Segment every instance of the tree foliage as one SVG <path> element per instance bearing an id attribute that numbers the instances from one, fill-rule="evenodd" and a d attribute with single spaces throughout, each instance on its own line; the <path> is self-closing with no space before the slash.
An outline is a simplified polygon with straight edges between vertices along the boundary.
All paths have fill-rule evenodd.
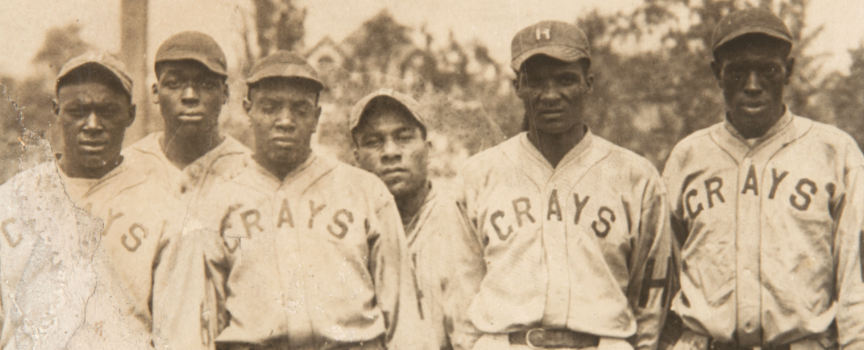
<path id="1" fill-rule="evenodd" d="M 864 144 L 864 118 L 861 117 L 864 110 L 864 43 L 857 48 L 850 50 L 852 61 L 848 74 L 842 74 L 836 73 L 827 79 L 826 86 L 824 90 L 828 106 L 834 113 L 837 126 L 851 133 L 860 145 Z"/>
<path id="2" fill-rule="evenodd" d="M 70 58 L 82 54 L 93 47 L 89 43 L 85 42 L 80 36 L 81 26 L 75 23 L 72 23 L 65 26 L 51 28 L 47 32 L 43 44 L 34 57 L 32 62 L 38 65 L 44 65 L 50 68 L 54 74 L 58 73 L 63 64 Z"/>
<path id="3" fill-rule="evenodd" d="M 294 0 L 253 0 L 257 43 L 260 50 L 259 57 L 263 57 L 276 50 L 295 50 L 302 47 L 305 33 L 304 23 L 306 16 L 306 8 L 301 8 L 296 5 Z"/>
<path id="4" fill-rule="evenodd" d="M 691 1 L 687 0 L 648 0 L 631 12 L 603 15 L 593 12 L 578 19 L 578 24 L 586 31 L 593 48 L 592 56 L 595 85 L 587 118 L 594 131 L 613 141 L 647 157 L 660 167 L 674 144 L 688 134 L 722 120 L 724 107 L 721 92 L 709 67 L 712 56 L 711 50 L 713 29 L 721 18 L 732 11 L 750 6 L 764 6 L 776 12 L 787 23 L 796 41 L 793 52 L 797 60 L 795 77 L 787 90 L 787 103 L 794 112 L 806 115 L 822 109 L 813 106 L 815 97 L 821 88 L 818 78 L 818 57 L 810 56 L 805 52 L 821 29 L 805 33 L 807 0 L 780 1 L 778 12 L 771 0 L 751 2 L 720 0 Z"/>

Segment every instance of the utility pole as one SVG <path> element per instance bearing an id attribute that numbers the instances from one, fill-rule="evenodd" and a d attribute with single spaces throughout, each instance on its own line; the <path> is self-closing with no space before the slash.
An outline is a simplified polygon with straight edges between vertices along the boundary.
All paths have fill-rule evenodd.
<path id="1" fill-rule="evenodd" d="M 124 144 L 129 144 L 141 138 L 156 128 L 150 112 L 152 104 L 151 105 L 147 84 L 147 64 L 148 0 L 121 0 L 121 58 L 129 71 L 134 82 L 133 100 L 137 105 L 136 121 L 127 131 Z"/>

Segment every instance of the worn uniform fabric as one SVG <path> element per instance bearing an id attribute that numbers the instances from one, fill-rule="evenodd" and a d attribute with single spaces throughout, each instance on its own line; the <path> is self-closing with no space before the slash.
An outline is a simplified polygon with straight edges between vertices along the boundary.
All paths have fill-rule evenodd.
<path id="1" fill-rule="evenodd" d="M 554 169 L 523 133 L 469 159 L 463 173 L 468 216 L 477 227 L 478 239 L 484 243 L 485 276 L 468 311 L 473 324 L 483 333 L 507 333 L 536 327 L 562 328 L 601 336 L 599 348 L 609 344 L 626 345 L 625 338 L 638 348 L 651 348 L 655 346 L 664 315 L 667 280 L 671 246 L 664 187 L 658 173 L 647 160 L 587 132 L 584 137 Z"/>
<path id="2" fill-rule="evenodd" d="M 464 212 L 457 204 L 457 197 L 452 190 L 442 188 L 441 184 L 435 183 L 431 188 L 421 208 L 409 221 L 406 227 L 408 250 L 408 263 L 410 267 L 411 278 L 416 295 L 414 299 L 417 304 L 419 326 L 416 333 L 411 337 L 418 342 L 427 341 L 412 348 L 445 349 L 471 349 L 478 335 L 465 312 L 470 304 L 483 273 L 470 267 L 482 265 L 482 248 L 475 236 Z"/>
<path id="3" fill-rule="evenodd" d="M 205 190 L 199 202 L 189 207 L 202 210 L 191 215 L 188 227 L 198 233 L 210 264 L 210 273 L 231 319 L 216 340 L 221 343 L 261 345 L 290 343 L 292 348 L 337 346 L 339 342 L 369 341 L 398 330 L 400 264 L 404 235 L 395 203 L 384 185 L 372 175 L 355 168 L 314 155 L 281 181 L 248 156 L 243 163 L 243 171 L 233 178 L 213 184 L 215 190 Z"/>
<path id="4" fill-rule="evenodd" d="M 151 173 L 157 182 L 164 184 L 169 191 L 183 195 L 196 192 L 210 178 L 214 176 L 224 176 L 238 170 L 244 156 L 250 154 L 248 148 L 231 136 L 225 135 L 223 142 L 182 169 L 177 168 L 166 156 L 162 148 L 164 132 L 154 132 L 126 148 L 123 152 L 127 162 L 138 171 Z"/>
<path id="5" fill-rule="evenodd" d="M 744 140 L 727 121 L 696 132 L 683 140 L 672 151 L 664 172 L 673 205 L 673 225 L 677 239 L 681 243 L 680 292 L 675 296 L 672 308 L 692 331 L 726 342 L 737 341 L 740 345 L 784 344 L 827 331 L 836 318 L 841 345 L 851 344 L 862 337 L 861 297 L 861 275 L 850 273 L 849 269 L 860 270 L 858 253 L 860 224 L 854 222 L 856 214 L 847 216 L 852 223 L 840 224 L 844 211 L 860 209 L 859 199 L 849 195 L 850 184 L 864 162 L 861 152 L 849 136 L 836 128 L 787 113 L 764 136 L 755 140 Z M 859 316 L 849 318 L 839 317 L 842 313 L 857 312 Z"/>
<path id="6" fill-rule="evenodd" d="M 160 265 L 161 256 L 171 254 L 171 238 L 180 232 L 174 221 L 170 219 L 174 201 L 159 187 L 147 182 L 146 175 L 132 172 L 122 164 L 98 180 L 71 179 L 62 174 L 54 163 L 45 163 L 20 174 L 2 186 L 2 195 L 10 204 L 2 208 L 3 239 L 0 243 L 0 266 L 2 298 L 5 318 L 3 326 L 2 347 L 18 347 L 29 343 L 41 348 L 53 348 L 32 335 L 41 328 L 33 319 L 38 318 L 45 324 L 63 324 L 63 319 L 79 316 L 78 320 L 67 320 L 74 330 L 66 329 L 71 340 L 60 348 L 77 344 L 86 348 L 112 347 L 125 344 L 131 348 L 142 348 L 151 346 L 151 331 L 157 348 L 167 347 L 183 336 L 184 329 L 164 329 L 153 322 L 153 310 L 179 310 L 180 301 L 165 304 L 152 302 L 152 295 L 160 292 L 170 281 L 167 274 L 171 267 Z M 22 343 L 21 333 L 30 333 L 24 337 L 34 338 Z"/>

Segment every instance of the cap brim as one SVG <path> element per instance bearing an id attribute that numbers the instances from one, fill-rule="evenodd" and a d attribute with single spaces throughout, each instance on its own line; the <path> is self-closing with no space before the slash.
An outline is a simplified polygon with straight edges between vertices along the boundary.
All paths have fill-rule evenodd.
<path id="1" fill-rule="evenodd" d="M 412 118 L 425 130 L 427 127 L 423 117 L 419 112 L 419 107 L 418 103 L 406 95 L 394 91 L 392 92 L 386 92 L 379 90 L 366 96 L 356 103 L 352 109 L 349 118 L 349 130 L 352 134 L 360 124 L 362 115 L 372 101 L 379 98 L 388 98 L 393 100 L 404 106 L 409 111 Z"/>
<path id="2" fill-rule="evenodd" d="M 515 71 L 519 71 L 522 65 L 526 61 L 532 57 L 538 55 L 545 55 L 566 62 L 575 62 L 581 59 L 585 58 L 590 60 L 590 55 L 584 50 L 567 46 L 553 45 L 551 46 L 547 46 L 535 48 L 524 52 L 511 61 L 511 68 Z"/>
<path id="3" fill-rule="evenodd" d="M 712 51 L 715 51 L 724 45 L 742 36 L 753 34 L 759 34 L 768 36 L 788 43 L 792 46 L 792 42 L 788 36 L 782 32 L 765 28 L 759 27 L 745 26 L 728 34 L 725 36 L 715 44 Z"/>
<path id="4" fill-rule="evenodd" d="M 175 61 L 190 60 L 195 61 L 205 66 L 209 70 L 214 73 L 218 74 L 224 77 L 227 77 L 227 73 L 220 67 L 215 65 L 208 61 L 206 57 L 192 52 L 170 52 L 162 55 L 159 59 L 155 61 L 155 64 L 168 61 Z"/>
<path id="5" fill-rule="evenodd" d="M 65 77 L 75 71 L 90 65 L 97 67 L 108 72 L 119 82 L 126 92 L 127 94 L 132 95 L 132 82 L 126 73 L 107 64 L 94 60 L 89 60 L 83 61 L 67 67 L 63 67 L 62 71 L 58 74 L 55 84 L 55 91 L 60 87 L 56 85 Z"/>
<path id="6" fill-rule="evenodd" d="M 317 86 L 319 90 L 323 90 L 325 87 L 323 83 L 319 79 L 308 72 L 291 67 L 286 68 L 285 65 L 271 65 L 273 66 L 266 67 L 256 72 L 245 80 L 248 86 L 267 78 L 276 78 L 299 79 L 307 80 Z"/>

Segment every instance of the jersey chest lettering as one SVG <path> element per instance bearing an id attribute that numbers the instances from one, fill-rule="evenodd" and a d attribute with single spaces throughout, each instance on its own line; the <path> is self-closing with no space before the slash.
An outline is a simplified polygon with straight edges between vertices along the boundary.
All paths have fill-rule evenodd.
<path id="1" fill-rule="evenodd" d="M 782 200 L 787 201 L 788 205 L 799 211 L 806 211 L 810 209 L 820 189 L 815 181 L 807 177 L 798 177 L 791 175 L 789 171 L 772 168 L 769 175 L 770 179 L 759 179 L 755 166 L 751 165 L 747 170 L 739 189 L 735 189 L 738 196 L 752 196 L 756 197 L 763 195 L 769 200 Z M 724 194 L 730 195 L 728 185 L 724 178 L 719 176 L 714 176 L 706 179 L 694 181 L 686 187 L 682 198 L 685 211 L 690 219 L 694 219 L 705 211 L 726 203 L 728 198 Z M 834 196 L 835 186 L 832 182 L 825 183 L 824 189 L 830 196 Z"/>
<path id="2" fill-rule="evenodd" d="M 558 189 L 550 191 L 544 211 L 542 204 L 535 204 L 528 196 L 518 197 L 508 201 L 502 201 L 503 207 L 492 208 L 489 217 L 488 222 L 498 239 L 505 242 L 517 230 L 528 225 L 537 224 L 539 220 L 569 222 L 576 226 L 582 223 L 588 225 L 598 238 L 604 238 L 610 233 L 617 218 L 616 212 L 610 206 L 600 205 L 595 208 L 588 209 L 588 205 L 591 200 L 591 196 L 572 192 L 572 196 L 559 196 Z"/>
<path id="3" fill-rule="evenodd" d="M 258 208 L 244 208 L 240 206 L 232 206 L 222 221 L 221 230 L 223 235 L 234 228 L 242 230 L 242 237 L 249 239 L 254 237 L 263 232 L 267 226 L 271 225 L 277 229 L 289 228 L 294 229 L 322 229 L 337 239 L 342 239 L 348 234 L 353 224 L 358 221 L 354 213 L 350 210 L 329 205 L 323 202 L 319 203 L 314 200 L 297 201 L 306 205 L 296 206 L 292 209 L 292 203 L 287 199 L 283 199 L 272 217 L 268 218 L 265 212 Z M 236 225 L 232 223 L 240 223 Z"/>
<path id="4" fill-rule="evenodd" d="M 118 237 L 120 245 L 126 250 L 130 252 L 136 252 L 148 238 L 158 231 L 158 227 L 146 225 L 137 220 L 126 220 L 130 218 L 122 211 L 108 208 L 107 213 L 104 219 L 105 224 L 102 233 L 103 237 L 106 236 L 112 240 Z M 159 219 L 159 225 L 164 227 L 165 221 Z"/>

